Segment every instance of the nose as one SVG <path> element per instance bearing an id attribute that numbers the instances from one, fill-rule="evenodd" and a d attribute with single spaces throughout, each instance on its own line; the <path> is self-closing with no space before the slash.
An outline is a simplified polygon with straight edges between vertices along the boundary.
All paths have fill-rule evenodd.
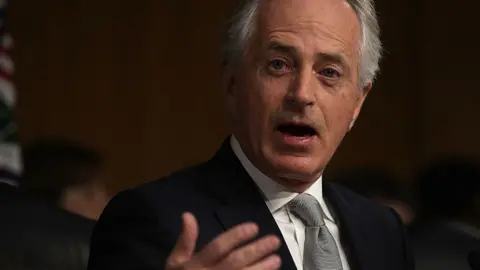
<path id="1" fill-rule="evenodd" d="M 311 70 L 305 69 L 298 73 L 298 74 L 292 82 L 292 83 L 286 97 L 287 102 L 301 108 L 312 106 L 315 104 L 316 100 L 314 85 L 316 78 L 314 73 Z"/>

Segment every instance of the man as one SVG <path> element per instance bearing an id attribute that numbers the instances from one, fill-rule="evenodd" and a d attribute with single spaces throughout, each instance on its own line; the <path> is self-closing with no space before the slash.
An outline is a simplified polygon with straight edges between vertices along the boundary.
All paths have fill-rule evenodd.
<path id="1" fill-rule="evenodd" d="M 23 151 L 24 171 L 22 184 L 24 190 L 31 196 L 50 204 L 58 206 L 73 214 L 83 217 L 91 221 L 97 220 L 109 200 L 105 185 L 100 179 L 102 164 L 102 159 L 100 154 L 77 143 L 72 141 L 61 139 L 42 139 L 34 142 L 26 146 Z"/>
<path id="2" fill-rule="evenodd" d="M 412 238 L 412 245 L 416 260 L 416 269 L 424 270 L 431 269 L 441 270 L 445 269 L 466 270 L 470 269 L 467 259 L 470 252 L 480 248 L 480 167 L 475 161 L 465 157 L 449 157 L 437 160 L 422 170 L 415 181 L 418 185 L 419 200 L 421 204 L 420 215 L 421 219 L 416 225 Z"/>
<path id="3" fill-rule="evenodd" d="M 372 85 L 380 56 L 380 41 L 373 3 L 367 0 L 246 0 L 232 19 L 224 45 L 224 85 L 227 103 L 233 124 L 233 136 L 227 139 L 215 156 L 207 162 L 138 188 L 121 193 L 107 206 L 93 233 L 89 269 L 129 269 L 337 269 L 390 270 L 411 269 L 411 261 L 400 219 L 395 213 L 334 185 L 324 183 L 321 176 L 328 162 L 346 133 L 351 128 Z"/>

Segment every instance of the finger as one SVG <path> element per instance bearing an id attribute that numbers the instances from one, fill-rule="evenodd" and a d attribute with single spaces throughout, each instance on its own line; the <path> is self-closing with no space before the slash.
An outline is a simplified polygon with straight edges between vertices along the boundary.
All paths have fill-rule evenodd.
<path id="1" fill-rule="evenodd" d="M 281 264 L 281 258 L 277 255 L 272 255 L 257 263 L 256 264 L 246 268 L 243 269 L 245 270 L 275 270 L 280 268 Z"/>
<path id="2" fill-rule="evenodd" d="M 197 260 L 204 265 L 210 265 L 216 263 L 225 257 L 232 250 L 242 243 L 247 241 L 253 238 L 257 235 L 259 230 L 257 225 L 253 223 L 245 223 L 236 226 L 218 236 L 206 246 L 202 250 L 194 259 Z"/>
<path id="3" fill-rule="evenodd" d="M 218 266 L 219 269 L 240 269 L 254 264 L 266 256 L 270 255 L 280 247 L 280 239 L 276 236 L 270 235 L 272 236 L 267 236 L 234 251 L 227 256 Z"/>
<path id="4" fill-rule="evenodd" d="M 167 266 L 172 267 L 182 264 L 191 259 L 192 255 L 194 251 L 198 235 L 198 225 L 196 220 L 193 214 L 187 212 L 182 215 L 182 231 L 178 239 L 174 248 L 170 254 L 167 260 Z"/>

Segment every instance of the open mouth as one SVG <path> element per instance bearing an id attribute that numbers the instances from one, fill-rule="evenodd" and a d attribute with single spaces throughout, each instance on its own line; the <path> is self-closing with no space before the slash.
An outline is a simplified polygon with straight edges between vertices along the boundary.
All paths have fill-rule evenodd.
<path id="1" fill-rule="evenodd" d="M 277 126 L 276 130 L 280 132 L 285 135 L 290 136 L 299 137 L 303 138 L 315 136 L 317 135 L 317 133 L 315 129 L 308 125 L 304 124 L 287 123 L 285 124 L 281 124 Z"/>

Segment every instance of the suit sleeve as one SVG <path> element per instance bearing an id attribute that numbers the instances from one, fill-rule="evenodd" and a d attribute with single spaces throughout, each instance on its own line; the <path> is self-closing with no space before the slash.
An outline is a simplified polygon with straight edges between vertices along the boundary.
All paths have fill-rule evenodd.
<path id="1" fill-rule="evenodd" d="M 395 219 L 395 221 L 399 229 L 401 238 L 401 253 L 403 257 L 404 264 L 404 268 L 402 269 L 409 270 L 414 270 L 415 268 L 413 253 L 410 246 L 407 231 L 399 215 L 394 209 L 390 209 L 390 210 L 393 215 Z"/>
<path id="2" fill-rule="evenodd" d="M 160 221 L 153 207 L 144 196 L 137 191 L 130 190 L 121 193 L 113 198 L 105 209 L 96 225 L 92 235 L 89 259 L 88 270 L 104 270 L 108 269 L 123 270 L 155 270 L 164 269 L 164 263 L 174 244 L 175 239 L 169 239 L 169 235 L 162 230 Z"/>

